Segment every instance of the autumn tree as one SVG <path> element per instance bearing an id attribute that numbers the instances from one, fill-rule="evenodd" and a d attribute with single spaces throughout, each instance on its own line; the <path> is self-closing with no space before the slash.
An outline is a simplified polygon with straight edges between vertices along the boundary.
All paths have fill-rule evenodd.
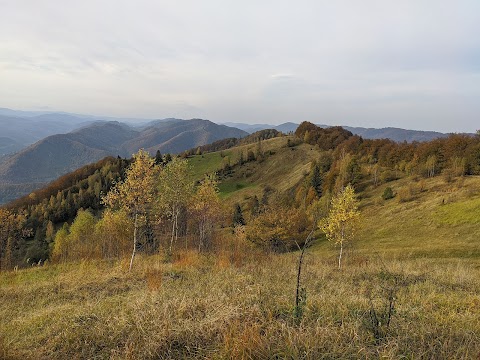
<path id="1" fill-rule="evenodd" d="M 73 248 L 75 258 L 86 259 L 90 259 L 96 257 L 96 245 L 97 245 L 93 236 L 96 222 L 95 218 L 91 212 L 87 210 L 80 210 L 70 228 L 69 238 Z"/>
<path id="2" fill-rule="evenodd" d="M 319 222 L 319 226 L 324 233 L 325 233 L 328 240 L 333 242 L 340 247 L 338 262 L 338 267 L 340 270 L 343 251 L 345 244 L 353 239 L 355 234 L 357 222 L 360 214 L 358 210 L 358 203 L 356 199 L 353 187 L 349 183 L 345 188 L 340 191 L 337 195 L 333 197 L 328 217 Z"/>
<path id="3" fill-rule="evenodd" d="M 151 158 L 147 151 L 140 149 L 137 153 L 133 155 L 133 162 L 126 171 L 125 180 L 116 184 L 103 199 L 104 204 L 113 209 L 122 209 L 127 212 L 134 222 L 133 243 L 133 249 L 129 268 L 129 272 L 132 268 L 137 246 L 137 239 L 140 223 L 148 214 L 155 196 L 156 183 L 157 177 L 157 168 L 155 165 L 155 160 Z"/>
<path id="4" fill-rule="evenodd" d="M 185 209 L 193 191 L 193 183 L 189 175 L 189 165 L 187 160 L 178 158 L 174 158 L 172 161 L 166 164 L 159 176 L 158 195 L 158 203 L 160 208 L 168 218 L 171 224 L 171 238 L 169 248 L 169 253 L 172 253 L 174 243 L 178 240 L 179 218 L 183 208 Z"/>
<path id="5" fill-rule="evenodd" d="M 305 211 L 299 208 L 290 208 L 283 206 L 267 206 L 264 212 L 261 213 L 250 222 L 246 234 L 248 240 L 263 247 L 277 252 L 281 252 L 297 248 L 303 245 L 307 237 L 310 223 Z"/>
<path id="6" fill-rule="evenodd" d="M 64 225 L 57 232 L 54 238 L 53 246 L 51 255 L 51 259 L 54 261 L 66 262 L 69 258 L 72 252 L 72 248 L 69 236 L 69 227 L 68 223 L 64 223 Z"/>
<path id="7" fill-rule="evenodd" d="M 97 245 L 101 257 L 106 258 L 112 258 L 125 256 L 130 251 L 130 244 L 133 232 L 134 225 L 132 220 L 124 210 L 114 211 L 107 209 L 104 213 L 102 217 L 95 226 L 94 233 L 94 237 L 97 241 Z"/>
<path id="8" fill-rule="evenodd" d="M 222 212 L 220 200 L 218 193 L 217 181 L 214 175 L 209 175 L 200 184 L 191 200 L 190 206 L 190 210 L 193 216 L 198 232 L 198 249 L 201 250 L 210 248 L 213 231 L 216 221 L 219 219 Z"/>
<path id="9" fill-rule="evenodd" d="M 15 215 L 14 213 L 8 210 L 0 208 L 0 270 L 8 270 L 13 266 L 14 250 L 21 236 L 21 230 L 24 223 L 23 217 Z"/>

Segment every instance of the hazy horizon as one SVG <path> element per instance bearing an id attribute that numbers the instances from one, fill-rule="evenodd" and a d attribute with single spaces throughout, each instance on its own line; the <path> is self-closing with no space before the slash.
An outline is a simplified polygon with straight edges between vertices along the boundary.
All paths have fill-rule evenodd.
<path id="1" fill-rule="evenodd" d="M 39 2 L 21 0 L 13 2 L 0 0 L 2 5 L 0 16 L 0 106 L 16 110 L 64 112 L 114 117 L 151 119 L 170 118 L 203 118 L 219 123 L 229 122 L 278 124 L 307 121 L 319 124 L 377 128 L 388 127 L 446 132 L 474 132 L 479 127 L 480 99 L 480 39 L 476 36 L 480 31 L 480 3 L 472 0 L 448 1 L 335 1 L 299 1 L 236 2 L 230 1 L 179 2 L 147 1 L 127 2 L 114 0 L 73 2 L 50 0 Z"/>

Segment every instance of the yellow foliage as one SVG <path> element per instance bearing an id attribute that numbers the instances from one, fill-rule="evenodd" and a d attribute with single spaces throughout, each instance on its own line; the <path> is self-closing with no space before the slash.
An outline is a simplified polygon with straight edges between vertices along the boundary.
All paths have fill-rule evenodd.
<path id="1" fill-rule="evenodd" d="M 348 185 L 342 190 L 332 199 L 331 206 L 328 217 L 319 221 L 319 226 L 326 235 L 327 239 L 340 246 L 340 252 L 338 261 L 338 265 L 340 269 L 344 244 L 354 238 L 357 222 L 360 214 L 358 210 L 358 203 L 356 199 L 353 187 Z"/>
<path id="2" fill-rule="evenodd" d="M 309 227 L 309 221 L 304 211 L 300 209 L 290 208 L 276 208 L 270 207 L 260 214 L 251 222 L 247 228 L 246 235 L 248 240 L 261 245 L 267 248 L 277 251 L 285 251 L 291 249 L 295 249 L 302 245 L 306 239 Z"/>

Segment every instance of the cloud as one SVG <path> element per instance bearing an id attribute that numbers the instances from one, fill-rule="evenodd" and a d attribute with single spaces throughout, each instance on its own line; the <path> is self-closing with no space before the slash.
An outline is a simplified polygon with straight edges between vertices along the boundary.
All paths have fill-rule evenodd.
<path id="1" fill-rule="evenodd" d="M 278 80 L 289 80 L 295 77 L 294 76 L 294 75 L 290 73 L 280 73 L 276 74 L 272 74 L 270 77 L 273 79 Z"/>
<path id="2" fill-rule="evenodd" d="M 68 111 L 159 118 L 182 114 L 225 121 L 272 122 L 311 120 L 318 122 L 365 126 L 395 126 L 454 131 L 474 131 L 480 109 L 477 99 L 480 95 L 480 41 L 479 2 L 475 0 L 378 1 L 374 0 L 357 1 L 353 0 L 325 1 L 304 0 L 294 3 L 284 0 L 259 2 L 250 0 L 240 2 L 216 0 L 175 2 L 144 0 L 133 2 L 111 0 L 71 2 L 67 5 L 61 0 L 39 1 L 3 1 L 0 16 L 0 105 L 25 109 L 42 106 Z"/>

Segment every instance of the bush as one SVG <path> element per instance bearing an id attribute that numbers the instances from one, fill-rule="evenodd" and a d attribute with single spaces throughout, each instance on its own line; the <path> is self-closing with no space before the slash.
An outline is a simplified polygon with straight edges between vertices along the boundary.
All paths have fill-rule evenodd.
<path id="1" fill-rule="evenodd" d="M 402 187 L 402 188 L 398 190 L 398 194 L 399 202 L 407 202 L 413 200 L 414 196 L 414 191 L 411 185 L 407 185 L 409 186 Z"/>
<path id="2" fill-rule="evenodd" d="M 384 200 L 388 200 L 394 198 L 395 196 L 395 195 L 391 187 L 386 187 L 382 195 L 382 197 Z"/>
<path id="3" fill-rule="evenodd" d="M 266 211 L 257 216 L 250 224 L 247 228 L 246 236 L 248 240 L 265 248 L 278 252 L 282 252 L 294 249 L 298 249 L 298 246 L 302 246 L 307 236 L 310 225 L 307 216 L 303 210 L 294 208 L 288 209 L 280 207 L 268 207 Z"/>

